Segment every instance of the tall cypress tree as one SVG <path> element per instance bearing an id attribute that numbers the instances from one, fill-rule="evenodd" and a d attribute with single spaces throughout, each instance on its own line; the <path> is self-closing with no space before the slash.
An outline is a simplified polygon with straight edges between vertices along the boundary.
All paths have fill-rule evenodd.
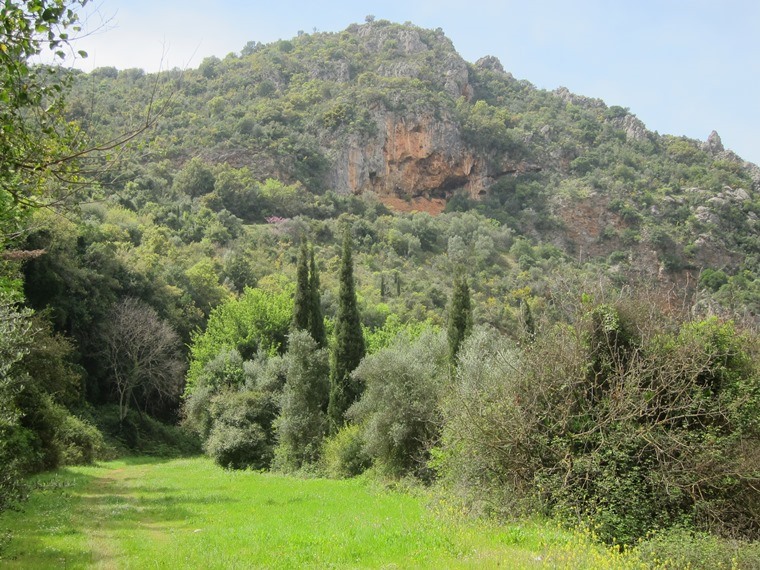
<path id="1" fill-rule="evenodd" d="M 309 330 L 309 322 L 311 311 L 311 302 L 312 298 L 309 280 L 308 253 L 306 241 L 302 240 L 297 262 L 296 288 L 294 302 L 293 316 L 290 328 L 292 332 L 299 330 Z"/>
<path id="2" fill-rule="evenodd" d="M 351 380 L 350 374 L 358 365 L 365 354 L 365 345 L 356 298 L 350 237 L 347 231 L 344 237 L 340 271 L 339 302 L 335 325 L 335 341 L 331 356 L 330 394 L 328 409 L 331 433 L 335 433 L 344 424 L 344 415 L 349 406 L 360 397 L 360 385 Z"/>
<path id="3" fill-rule="evenodd" d="M 524 330 L 526 337 L 529 342 L 534 342 L 536 334 L 535 329 L 535 323 L 529 303 L 527 299 L 521 299 L 521 312 Z"/>
<path id="4" fill-rule="evenodd" d="M 316 342 L 319 348 L 325 348 L 327 344 L 326 333 L 324 325 L 324 319 L 321 307 L 320 288 L 320 281 L 313 248 L 310 248 L 309 283 L 310 300 L 309 307 L 309 331 L 312 337 Z"/>
<path id="5" fill-rule="evenodd" d="M 472 327 L 472 311 L 469 287 L 466 279 L 464 275 L 460 273 L 455 279 L 452 297 L 449 309 L 447 334 L 449 346 L 449 357 L 452 365 L 456 365 L 456 357 L 463 342 L 470 332 Z"/>

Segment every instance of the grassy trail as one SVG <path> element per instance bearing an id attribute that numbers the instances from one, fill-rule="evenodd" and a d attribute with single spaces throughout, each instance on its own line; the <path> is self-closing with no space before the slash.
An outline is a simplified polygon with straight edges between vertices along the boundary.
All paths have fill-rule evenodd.
<path id="1" fill-rule="evenodd" d="M 21 512 L 0 515 L 0 529 L 10 528 L 14 535 L 0 559 L 2 568 L 404 568 L 606 568 L 635 567 L 634 561 L 619 557 L 576 536 L 539 524 L 500 526 L 458 521 L 457 517 L 434 513 L 423 498 L 376 488 L 359 480 L 341 481 L 293 478 L 270 474 L 223 471 L 204 458 L 172 460 L 133 459 L 86 467 L 71 468 L 39 477 L 39 486 Z"/>

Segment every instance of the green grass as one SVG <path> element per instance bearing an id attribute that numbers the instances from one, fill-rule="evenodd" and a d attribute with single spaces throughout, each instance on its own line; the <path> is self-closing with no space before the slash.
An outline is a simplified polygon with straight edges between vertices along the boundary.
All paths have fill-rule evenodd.
<path id="1" fill-rule="evenodd" d="M 37 478 L 38 487 L 21 511 L 0 515 L 0 529 L 11 528 L 13 537 L 4 550 L 0 564 L 4 568 L 408 568 L 610 568 L 639 567 L 634 558 L 601 548 L 584 537 L 539 522 L 503 526 L 468 521 L 454 513 L 433 509 L 426 498 L 384 489 L 362 480 L 301 479 L 271 474 L 224 471 L 205 458 L 166 460 L 140 458 L 110 462 L 91 467 L 69 468 Z"/>

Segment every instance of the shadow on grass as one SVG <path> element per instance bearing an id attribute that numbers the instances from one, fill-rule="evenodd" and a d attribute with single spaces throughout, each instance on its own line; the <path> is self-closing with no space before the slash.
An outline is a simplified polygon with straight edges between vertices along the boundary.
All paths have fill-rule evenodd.
<path id="1" fill-rule="evenodd" d="M 94 473 L 75 469 L 63 469 L 35 477 L 32 481 L 34 490 L 19 512 L 3 514 L 0 518 L 0 530 L 9 528 L 14 536 L 0 555 L 0 566 L 31 568 L 57 568 L 75 566 L 102 565 L 108 567 L 117 567 L 125 565 L 125 556 L 120 550 L 120 539 L 123 534 L 140 536 L 141 532 L 159 532 L 163 527 L 182 528 L 190 524 L 199 505 L 231 503 L 236 501 L 218 493 L 192 497 L 173 486 L 141 484 L 142 475 L 139 468 L 157 465 L 171 461 L 161 457 L 123 457 L 115 463 L 97 465 Z"/>

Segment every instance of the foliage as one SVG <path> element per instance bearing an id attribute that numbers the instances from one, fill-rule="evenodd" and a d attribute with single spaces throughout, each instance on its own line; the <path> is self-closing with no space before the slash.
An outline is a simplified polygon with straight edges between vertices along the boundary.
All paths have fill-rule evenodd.
<path id="1" fill-rule="evenodd" d="M 178 172 L 173 181 L 173 189 L 178 192 L 186 194 L 192 197 L 199 197 L 208 194 L 214 190 L 215 186 L 215 179 L 213 174 L 209 168 L 203 162 L 197 158 L 193 158 L 185 164 L 183 168 Z"/>
<path id="2" fill-rule="evenodd" d="M 206 365 L 222 351 L 237 350 L 244 360 L 250 359 L 260 350 L 268 354 L 273 354 L 284 351 L 289 326 L 292 314 L 292 298 L 287 291 L 276 293 L 259 289 L 247 288 L 239 299 L 231 299 L 212 310 L 205 330 L 196 332 L 193 336 L 190 354 L 190 365 L 186 382 L 185 395 L 189 396 L 195 389 Z"/>
<path id="3" fill-rule="evenodd" d="M 270 396 L 260 392 L 227 390 L 214 397 L 211 401 L 210 411 L 212 426 L 208 439 L 204 442 L 204 449 L 220 466 L 233 469 L 262 469 L 268 467 L 273 458 L 274 440 L 272 425 L 275 418 L 276 408 Z"/>
<path id="4" fill-rule="evenodd" d="M 331 478 L 349 478 L 359 475 L 371 466 L 372 458 L 365 450 L 364 431 L 361 426 L 354 424 L 346 424 L 335 434 L 325 439 L 321 453 L 320 467 Z"/>
<path id="5" fill-rule="evenodd" d="M 322 441 L 328 430 L 326 412 L 329 399 L 329 367 L 327 350 L 319 348 L 315 340 L 305 331 L 298 331 L 290 334 L 288 345 L 289 349 L 284 358 L 286 380 L 280 400 L 280 412 L 275 424 L 278 444 L 275 450 L 274 468 L 286 471 L 294 471 L 318 462 Z"/>
<path id="6" fill-rule="evenodd" d="M 401 335 L 405 336 L 410 342 L 415 341 L 426 332 L 438 332 L 438 327 L 429 319 L 423 322 L 411 321 L 402 323 L 397 314 L 392 313 L 386 318 L 382 327 L 365 331 L 365 335 L 367 346 L 367 354 L 373 354 L 380 350 L 388 347 Z"/>
<path id="7" fill-rule="evenodd" d="M 103 446 L 102 434 L 89 423 L 72 414 L 63 404 L 73 405 L 79 402 L 79 376 L 72 370 L 70 361 L 71 347 L 58 337 L 52 335 L 46 322 L 26 309 L 20 309 L 5 296 L 0 296 L 0 457 L 3 467 L 0 477 L 0 511 L 12 506 L 15 501 L 23 497 L 22 477 L 27 474 L 64 465 L 94 461 Z"/>
<path id="8" fill-rule="evenodd" d="M 458 352 L 461 345 L 469 334 L 472 327 L 472 308 L 470 298 L 470 292 L 466 277 L 460 273 L 455 279 L 451 301 L 449 306 L 448 315 L 447 337 L 448 339 L 449 359 L 451 364 L 455 365 Z"/>
<path id="9" fill-rule="evenodd" d="M 344 414 L 353 402 L 357 400 L 361 392 L 361 386 L 350 378 L 351 373 L 359 364 L 365 353 L 365 343 L 357 303 L 353 270 L 352 247 L 350 237 L 347 232 L 344 236 L 340 266 L 338 308 L 334 328 L 334 339 L 330 361 L 330 392 L 328 412 L 331 433 L 336 433 L 345 421 Z"/>
<path id="10" fill-rule="evenodd" d="M 696 570 L 709 570 L 717 568 L 741 568 L 754 569 L 760 567 L 760 543 L 756 542 L 749 543 L 735 540 L 725 540 L 710 534 L 677 527 L 671 530 L 659 532 L 643 541 L 637 546 L 636 551 L 642 563 L 650 567 L 679 568 L 688 568 Z"/>
<path id="11" fill-rule="evenodd" d="M 320 348 L 325 348 L 327 345 L 327 339 L 321 303 L 320 282 L 319 271 L 316 262 L 313 248 L 310 249 L 309 274 L 309 288 L 310 298 L 309 302 L 310 310 L 308 319 L 309 331 L 312 337 Z"/>
<path id="12" fill-rule="evenodd" d="M 15 237 L 22 227 L 25 210 L 56 200 L 49 197 L 41 203 L 42 195 L 49 190 L 47 183 L 54 180 L 69 181 L 76 178 L 74 163 L 77 152 L 75 145 L 76 129 L 63 120 L 63 90 L 67 83 L 67 76 L 53 68 L 32 65 L 31 59 L 48 50 L 61 60 L 66 57 L 71 31 L 79 32 L 77 8 L 86 4 L 87 0 L 33 0 L 28 2 L 4 2 L 0 10 L 0 17 L 4 30 L 0 61 L 0 157 L 0 249 L 5 247 L 7 240 Z"/>
<path id="13" fill-rule="evenodd" d="M 426 331 L 413 341 L 405 334 L 399 334 L 391 345 L 367 356 L 352 375 L 366 387 L 360 400 L 349 409 L 348 416 L 362 427 L 364 448 L 368 454 L 389 473 L 395 475 L 413 474 L 425 478 L 429 450 L 437 440 L 440 426 L 439 403 L 447 377 L 447 346 L 443 334 Z"/>
<path id="14" fill-rule="evenodd" d="M 50 401 L 47 405 L 47 411 L 44 406 L 40 406 L 37 413 L 44 410 L 50 417 L 50 421 L 53 426 L 52 445 L 56 451 L 58 466 L 89 464 L 102 457 L 106 446 L 103 435 L 96 427 L 86 420 L 72 414 L 62 406 Z"/>
<path id="15" fill-rule="evenodd" d="M 296 288 L 294 298 L 293 318 L 291 324 L 291 331 L 305 330 L 309 332 L 313 338 L 321 348 L 325 347 L 327 342 L 321 305 L 320 286 L 320 281 L 313 250 L 309 248 L 307 242 L 302 238 L 297 261 L 296 278 Z"/>
<path id="16" fill-rule="evenodd" d="M 445 451 L 449 454 L 448 473 L 465 489 L 490 488 L 508 510 L 536 508 L 539 503 L 548 512 L 571 520 L 588 519 L 602 539 L 630 542 L 652 530 L 681 523 L 717 532 L 755 538 L 758 532 L 756 515 L 760 502 L 756 489 L 758 467 L 754 449 L 758 436 L 755 413 L 759 404 L 754 348 L 748 337 L 738 333 L 734 324 L 713 319 L 690 322 L 669 321 L 646 314 L 642 306 L 631 303 L 626 306 L 601 305 L 583 314 L 575 327 L 560 325 L 538 336 L 533 344 L 521 353 L 500 339 L 479 335 L 469 343 L 460 360 L 455 388 L 445 409 Z"/>
<path id="17" fill-rule="evenodd" d="M 22 472 L 25 449 L 19 445 L 22 435 L 16 398 L 27 378 L 18 367 L 18 363 L 29 350 L 30 342 L 29 333 L 31 329 L 30 311 L 17 308 L 13 302 L 4 295 L 0 295 L 0 458 L 3 468 L 0 474 L 0 512 L 6 510 L 23 496 Z"/>
<path id="18" fill-rule="evenodd" d="M 310 289 L 308 247 L 306 241 L 302 240 L 298 255 L 296 274 L 296 285 L 294 299 L 293 316 L 291 324 L 291 331 L 294 332 L 300 330 L 309 330 L 309 323 L 311 315 L 311 304 L 312 298 Z"/>

